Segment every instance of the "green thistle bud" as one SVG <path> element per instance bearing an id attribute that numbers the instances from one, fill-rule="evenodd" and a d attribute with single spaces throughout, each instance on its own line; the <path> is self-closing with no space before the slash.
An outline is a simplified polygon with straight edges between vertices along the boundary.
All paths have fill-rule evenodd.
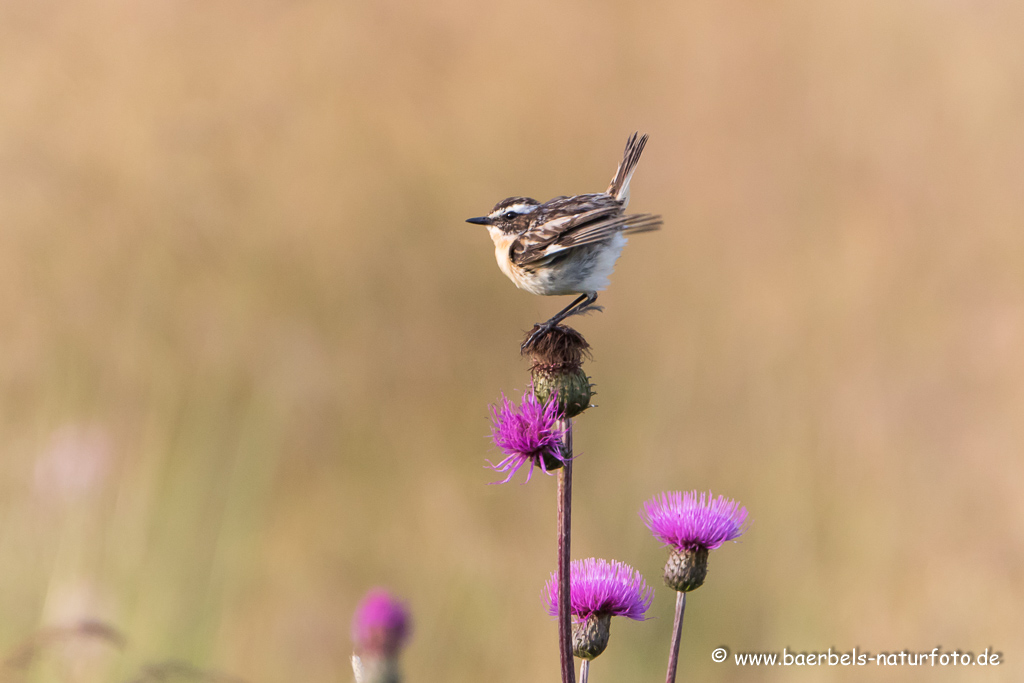
<path id="1" fill-rule="evenodd" d="M 531 370 L 535 395 L 542 402 L 547 402 L 553 394 L 557 396 L 560 412 L 566 417 L 572 418 L 578 415 L 588 408 L 593 394 L 589 378 L 580 368 L 574 372 L 565 373 L 550 366 L 535 366 Z"/>
<path id="2" fill-rule="evenodd" d="M 573 655 L 582 659 L 592 660 L 601 654 L 607 647 L 610 635 L 610 628 L 611 614 L 607 613 L 593 614 L 573 624 Z"/>
<path id="3" fill-rule="evenodd" d="M 707 561 L 709 552 L 707 548 L 699 546 L 688 549 L 680 550 L 672 549 L 664 570 L 664 576 L 666 585 L 677 591 L 689 592 L 698 588 L 703 584 L 707 574 Z"/>
<path id="4" fill-rule="evenodd" d="M 553 394 L 557 397 L 560 411 L 567 418 L 575 417 L 588 408 L 594 392 L 589 378 L 582 370 L 582 361 L 590 346 L 580 333 L 569 327 L 558 325 L 540 336 L 523 350 L 532 360 L 531 372 L 536 396 L 541 402 L 547 402 Z"/>

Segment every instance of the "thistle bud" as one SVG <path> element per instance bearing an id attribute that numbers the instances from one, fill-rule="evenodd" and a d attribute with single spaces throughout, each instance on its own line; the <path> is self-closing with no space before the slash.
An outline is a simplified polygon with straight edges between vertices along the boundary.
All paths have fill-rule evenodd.
<path id="1" fill-rule="evenodd" d="M 582 361 L 590 346 L 580 333 L 569 327 L 558 325 L 536 338 L 523 351 L 532 360 L 531 370 L 535 395 L 544 404 L 553 396 L 557 397 L 560 412 L 567 418 L 575 417 L 589 407 L 593 392 L 589 377 L 582 371 Z"/>
<path id="2" fill-rule="evenodd" d="M 572 629 L 573 651 L 574 656 L 583 659 L 591 660 L 603 653 L 609 643 L 611 614 L 606 612 L 601 614 L 592 614 L 584 619 L 574 623 Z"/>
<path id="3" fill-rule="evenodd" d="M 693 548 L 680 550 L 672 549 L 664 569 L 665 584 L 676 591 L 688 592 L 700 587 L 706 578 L 709 549 L 699 546 Z"/>
<path id="4" fill-rule="evenodd" d="M 401 679 L 398 663 L 398 657 L 410 633 L 410 615 L 405 605 L 394 598 L 387 591 L 378 588 L 370 591 L 359 604 L 354 615 L 352 625 L 352 637 L 355 651 L 351 660 L 356 683 L 400 683 Z"/>

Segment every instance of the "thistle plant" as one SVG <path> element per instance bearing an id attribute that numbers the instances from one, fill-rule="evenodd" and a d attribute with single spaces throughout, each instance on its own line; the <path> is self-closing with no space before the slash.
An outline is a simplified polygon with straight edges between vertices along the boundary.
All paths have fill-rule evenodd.
<path id="1" fill-rule="evenodd" d="M 572 640 L 573 654 L 582 659 L 580 678 L 581 683 L 587 683 L 589 662 L 605 651 L 610 637 L 610 624 L 612 616 L 622 616 L 642 622 L 653 599 L 653 591 L 637 571 L 625 563 L 594 558 L 572 561 L 570 568 L 570 610 L 573 617 Z M 559 597 L 557 575 L 553 574 L 544 588 L 549 614 L 557 616 Z"/>
<path id="2" fill-rule="evenodd" d="M 358 605 L 352 621 L 352 638 L 354 646 L 352 665 L 356 683 L 400 683 L 401 679 L 398 660 L 400 652 L 410 634 L 411 622 L 408 610 L 404 604 L 393 597 L 385 589 L 377 588 L 370 591 Z"/>
<path id="3" fill-rule="evenodd" d="M 682 625 L 687 593 L 700 587 L 705 582 L 709 551 L 717 548 L 727 541 L 737 539 L 745 530 L 747 510 L 735 501 L 702 493 L 677 491 L 660 494 L 644 504 L 641 515 L 654 536 L 669 547 L 670 554 L 663 571 L 666 585 L 677 591 L 676 606 L 666 683 L 675 682 Z"/>
<path id="4" fill-rule="evenodd" d="M 489 467 L 508 476 L 500 483 L 508 482 L 522 467 L 529 465 L 526 482 L 538 466 L 546 474 L 557 475 L 557 567 L 543 589 L 549 614 L 557 617 L 562 683 L 575 683 L 573 656 L 581 658 L 580 683 L 587 683 L 590 661 L 603 653 L 609 642 L 611 617 L 620 616 L 643 622 L 655 594 L 635 568 L 621 562 L 592 558 L 570 562 L 572 473 L 575 460 L 572 447 L 573 419 L 589 407 L 594 387 L 581 367 L 591 348 L 579 332 L 562 324 L 549 329 L 534 328 L 522 349 L 531 362 L 532 385 L 517 406 L 503 396 L 499 404 L 491 407 L 491 438 L 505 458 Z M 736 502 L 707 494 L 666 492 L 645 503 L 641 515 L 651 532 L 671 549 L 664 573 L 666 584 L 678 593 L 667 681 L 675 680 L 686 593 L 701 586 L 706 576 L 708 552 L 743 533 L 747 513 Z"/>
<path id="5" fill-rule="evenodd" d="M 590 347 L 580 333 L 566 326 L 555 325 L 550 327 L 535 326 L 520 349 L 531 361 L 532 388 L 524 396 L 518 408 L 503 396 L 501 406 L 491 406 L 492 440 L 506 457 L 496 464 L 488 463 L 493 470 L 509 474 L 502 483 L 508 482 L 520 468 L 529 463 L 527 482 L 538 465 L 545 474 L 557 473 L 556 515 L 557 519 L 557 567 L 554 591 L 558 621 L 560 658 L 563 683 L 574 683 L 572 654 L 569 595 L 569 574 L 572 479 L 572 419 L 588 408 L 593 394 L 591 382 L 581 368 Z"/>
<path id="6" fill-rule="evenodd" d="M 535 390 L 551 404 L 556 405 L 561 415 L 560 423 L 563 433 L 562 453 L 565 464 L 559 473 L 556 504 L 557 528 L 557 575 L 556 598 L 561 672 L 563 683 L 574 683 L 570 618 L 570 568 L 572 473 L 572 419 L 588 408 L 593 393 L 590 381 L 582 369 L 583 358 L 589 356 L 589 345 L 578 331 L 563 325 L 557 325 L 546 330 L 536 325 L 520 349 L 531 361 L 531 373 Z"/>

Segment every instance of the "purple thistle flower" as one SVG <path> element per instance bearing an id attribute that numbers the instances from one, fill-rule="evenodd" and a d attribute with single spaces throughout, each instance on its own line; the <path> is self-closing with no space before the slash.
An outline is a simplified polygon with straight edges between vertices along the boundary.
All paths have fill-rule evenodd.
<path id="1" fill-rule="evenodd" d="M 371 589 L 356 608 L 352 623 L 352 638 L 357 652 L 390 658 L 397 654 L 407 639 L 410 631 L 410 616 L 405 604 L 392 597 L 387 591 L 381 588 Z"/>
<path id="2" fill-rule="evenodd" d="M 531 391 L 526 393 L 518 410 L 503 394 L 501 407 L 490 405 L 492 420 L 492 438 L 495 444 L 507 456 L 497 464 L 487 463 L 493 470 L 509 474 L 501 483 L 507 483 L 522 466 L 529 461 L 530 467 L 526 480 L 530 480 L 534 469 L 538 464 L 547 475 L 550 469 L 559 469 L 566 460 L 562 453 L 561 444 L 565 431 L 558 423 L 561 416 L 555 397 L 542 404 Z"/>
<path id="3" fill-rule="evenodd" d="M 592 616 L 623 616 L 635 620 L 645 620 L 645 615 L 653 599 L 653 589 L 647 585 L 640 573 L 625 563 L 594 558 L 570 562 L 570 612 L 579 620 L 585 620 Z M 544 588 L 550 616 L 558 616 L 558 587 L 557 576 L 554 572 Z"/>
<path id="4" fill-rule="evenodd" d="M 663 493 L 644 503 L 641 515 L 646 525 L 659 540 L 680 552 L 701 548 L 711 551 L 721 546 L 724 542 L 738 538 L 745 530 L 747 510 L 737 502 L 720 496 L 714 499 L 709 491 L 706 496 L 702 491 L 699 495 L 696 491 L 678 492 Z"/>

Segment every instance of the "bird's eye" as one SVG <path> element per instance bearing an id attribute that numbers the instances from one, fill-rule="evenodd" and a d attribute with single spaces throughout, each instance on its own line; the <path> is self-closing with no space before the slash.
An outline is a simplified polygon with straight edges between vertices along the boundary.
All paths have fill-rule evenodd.
<path id="1" fill-rule="evenodd" d="M 504 218 L 508 220 L 514 219 L 518 214 L 515 212 L 509 211 L 504 214 L 503 217 Z"/>

